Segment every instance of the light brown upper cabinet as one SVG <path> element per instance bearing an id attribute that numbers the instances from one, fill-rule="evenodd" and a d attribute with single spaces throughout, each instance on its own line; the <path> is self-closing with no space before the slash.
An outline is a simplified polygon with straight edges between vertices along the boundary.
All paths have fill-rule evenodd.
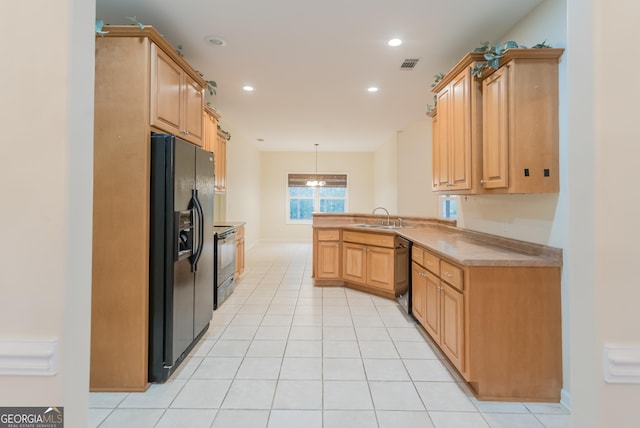
<path id="1" fill-rule="evenodd" d="M 433 138 L 433 174 L 432 189 L 437 192 L 457 194 L 502 193 L 550 193 L 559 191 L 558 132 L 558 60 L 564 49 L 508 49 L 497 70 L 486 68 L 481 78 L 472 77 L 471 69 L 477 62 L 485 60 L 480 53 L 469 53 L 433 88 L 437 101 L 437 114 L 432 114 Z"/>
<path id="2" fill-rule="evenodd" d="M 215 152 L 215 146 L 217 143 L 217 136 L 218 123 L 220 116 L 217 111 L 207 106 L 204 107 L 203 122 L 203 149 L 210 152 Z"/>
<path id="3" fill-rule="evenodd" d="M 559 191 L 558 127 L 558 60 L 564 49 L 510 49 L 502 59 L 500 68 L 492 73 L 487 69 L 482 84 L 483 106 L 483 172 L 482 183 L 484 188 L 494 193 L 553 193 Z"/>
<path id="4" fill-rule="evenodd" d="M 174 134 L 188 141 L 201 146 L 203 145 L 203 122 L 204 90 L 202 86 L 191 77 L 168 55 L 154 44 L 151 45 L 151 125 L 169 133 Z"/>
<path id="5" fill-rule="evenodd" d="M 471 68 L 475 62 L 483 59 L 482 54 L 472 53 L 464 57 L 432 90 L 436 93 L 437 105 L 437 115 L 433 116 L 432 122 L 433 130 L 433 157 L 432 161 L 433 171 L 432 190 L 447 193 L 476 193 L 479 186 L 479 177 L 481 165 L 481 139 L 482 135 L 481 112 L 482 106 L 481 83 L 471 76 Z"/>
<path id="6" fill-rule="evenodd" d="M 218 123 L 220 116 L 215 110 L 205 105 L 204 114 L 204 129 L 203 146 L 205 150 L 213 152 L 215 161 L 214 163 L 215 189 L 216 193 L 226 193 L 226 146 L 228 135 L 218 127 Z"/>
<path id="7" fill-rule="evenodd" d="M 214 149 L 216 159 L 215 164 L 215 189 L 216 193 L 225 193 L 226 191 L 227 172 L 226 167 L 226 156 L 228 136 L 223 130 L 217 129 L 217 137 Z"/>

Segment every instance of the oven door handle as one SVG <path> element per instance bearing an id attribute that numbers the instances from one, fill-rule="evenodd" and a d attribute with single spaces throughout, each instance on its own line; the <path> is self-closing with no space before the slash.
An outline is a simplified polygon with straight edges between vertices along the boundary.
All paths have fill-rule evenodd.
<path id="1" fill-rule="evenodd" d="M 196 231 L 198 238 L 197 247 L 194 252 L 191 263 L 191 271 L 196 273 L 197 269 L 197 264 L 201 256 L 203 250 L 204 232 L 203 222 L 204 220 L 204 215 L 202 207 L 198 197 L 198 193 L 197 189 L 192 189 L 192 200 L 196 215 L 197 219 L 195 223 L 196 225 Z"/>

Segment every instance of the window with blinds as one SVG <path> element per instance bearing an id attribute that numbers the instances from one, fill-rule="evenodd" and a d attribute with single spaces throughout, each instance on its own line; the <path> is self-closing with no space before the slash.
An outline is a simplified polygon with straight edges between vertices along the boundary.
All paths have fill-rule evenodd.
<path id="1" fill-rule="evenodd" d="M 287 223 L 312 223 L 312 212 L 319 212 L 340 213 L 348 211 L 348 202 L 347 198 L 348 192 L 348 178 L 347 174 L 288 174 L 287 181 Z M 314 186 L 310 186 L 306 183 L 315 181 L 325 184 Z"/>
<path id="2" fill-rule="evenodd" d="M 322 187 L 340 187 L 347 188 L 347 175 L 345 174 L 288 174 L 288 187 L 307 187 L 307 182 L 316 180 L 327 183 Z"/>

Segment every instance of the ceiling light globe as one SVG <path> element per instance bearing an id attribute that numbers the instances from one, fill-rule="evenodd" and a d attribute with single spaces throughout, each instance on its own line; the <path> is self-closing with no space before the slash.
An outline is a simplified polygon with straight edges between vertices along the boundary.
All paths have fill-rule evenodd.
<path id="1" fill-rule="evenodd" d="M 402 44 L 402 40 L 397 38 L 395 38 L 388 41 L 388 45 L 394 47 L 399 46 Z"/>
<path id="2" fill-rule="evenodd" d="M 243 90 L 249 92 L 250 92 L 254 91 L 254 87 L 249 85 L 245 85 L 244 87 L 243 85 Z"/>
<path id="3" fill-rule="evenodd" d="M 376 87 L 370 87 L 366 90 L 369 92 L 373 93 L 378 91 L 378 88 Z"/>

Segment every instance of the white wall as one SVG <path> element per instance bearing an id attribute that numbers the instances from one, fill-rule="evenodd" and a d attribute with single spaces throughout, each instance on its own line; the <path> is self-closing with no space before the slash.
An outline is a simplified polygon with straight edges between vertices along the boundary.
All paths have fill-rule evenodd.
<path id="1" fill-rule="evenodd" d="M 91 270 L 94 37 L 95 4 L 81 0 L 60 0 L 55 2 L 45 1 L 2 2 L 0 6 L 0 24 L 3 40 L 3 65 L 0 69 L 3 108 L 0 123 L 3 130 L 0 176 L 4 206 L 0 213 L 0 230 L 4 244 L 0 246 L 0 289 L 0 350 L 11 353 L 6 343 L 12 340 L 40 342 L 51 339 L 58 340 L 58 368 L 53 376 L 0 376 L 0 403 L 4 406 L 65 406 L 65 427 L 86 427 L 88 398 Z"/>
<path id="2" fill-rule="evenodd" d="M 239 134 L 232 128 L 228 128 L 225 124 L 224 129 L 231 133 L 232 139 L 227 142 L 227 194 L 216 197 L 216 203 L 221 210 L 220 215 L 216 221 L 245 221 L 245 245 L 248 250 L 261 239 L 261 216 L 263 198 L 261 194 L 261 154 L 258 149 Z"/>
<path id="3" fill-rule="evenodd" d="M 307 173 L 315 171 L 315 152 L 262 152 L 261 169 L 261 188 L 262 202 L 260 211 L 261 221 L 261 239 L 268 241 L 306 241 L 310 242 L 312 238 L 311 225 L 304 225 L 286 224 L 286 201 L 287 173 Z M 318 156 L 318 173 L 347 173 L 349 182 L 348 212 L 367 213 L 374 209 L 373 176 L 373 153 L 369 152 L 355 153 L 330 153 L 319 151 Z"/>
<path id="4" fill-rule="evenodd" d="M 567 0 L 567 138 L 568 200 L 568 239 L 563 249 L 565 278 L 563 284 L 568 283 L 570 336 L 569 341 L 571 364 L 570 368 L 572 415 L 573 426 L 589 428 L 604 427 L 624 427 L 624 425 L 608 424 L 602 420 L 600 389 L 602 374 L 601 350 L 597 341 L 598 318 L 595 293 L 596 289 L 595 276 L 597 269 L 595 230 L 596 226 L 594 189 L 596 180 L 594 172 L 596 163 L 594 125 L 596 115 L 594 86 L 596 76 L 594 72 L 595 60 L 594 45 L 597 35 L 594 26 L 595 13 L 594 6 L 599 0 Z M 619 413 L 623 418 L 635 412 L 630 405 Z"/>
<path id="5" fill-rule="evenodd" d="M 432 135 L 431 118 L 424 117 L 410 124 L 399 133 L 398 144 L 398 214 L 412 216 L 438 217 L 438 196 L 431 191 L 432 174 L 432 156 L 431 147 Z"/>
<path id="6" fill-rule="evenodd" d="M 381 206 L 386 208 L 389 212 L 393 214 L 398 212 L 398 176 L 397 153 L 397 141 L 398 137 L 397 134 L 391 138 L 377 150 L 373 153 L 373 167 L 374 175 L 373 179 L 374 187 L 374 207 Z"/>
<path id="7" fill-rule="evenodd" d="M 626 428 L 638 427 L 640 418 L 640 384 L 608 384 L 603 381 L 600 358 L 605 344 L 629 345 L 640 351 L 640 290 L 638 284 L 636 263 L 640 254 L 640 228 L 637 220 L 640 216 L 640 200 L 638 196 L 637 164 L 640 157 L 640 147 L 637 128 L 640 94 L 640 85 L 635 74 L 640 62 L 635 52 L 640 43 L 638 20 L 640 16 L 640 3 L 626 0 L 593 0 L 594 9 L 590 11 L 580 2 L 570 1 L 570 11 L 587 21 L 592 18 L 595 24 L 592 33 L 594 38 L 593 51 L 584 53 L 585 60 L 593 58 L 592 69 L 587 61 L 572 69 L 569 77 L 586 89 L 587 97 L 583 97 L 576 86 L 576 102 L 587 104 L 578 108 L 595 113 L 595 122 L 588 122 L 588 116 L 574 122 L 580 137 L 589 132 L 594 132 L 585 142 L 580 138 L 573 141 L 580 153 L 593 156 L 595 170 L 588 170 L 582 165 L 576 185 L 585 193 L 590 190 L 591 194 L 583 204 L 593 203 L 595 214 L 586 218 L 596 224 L 594 229 L 581 228 L 582 232 L 595 230 L 594 236 L 585 241 L 576 234 L 576 244 L 591 244 L 595 237 L 595 266 L 586 269 L 585 275 L 593 275 L 595 279 L 595 294 L 587 290 L 586 298 L 594 298 L 595 312 L 590 315 L 580 313 L 576 323 L 595 320 L 595 327 L 585 339 L 590 339 L 595 335 L 596 349 L 591 361 L 585 363 L 583 377 L 589 368 L 596 368 L 595 376 L 582 382 L 593 382 L 591 389 L 597 390 L 599 396 L 592 396 L 584 403 L 599 402 L 601 413 L 599 426 Z M 571 29 L 572 43 L 585 43 L 591 35 L 580 28 Z M 581 339 L 580 350 L 590 347 L 590 343 Z M 583 300 L 576 289 L 574 297 L 577 302 Z M 586 79 L 593 76 L 595 81 L 594 87 Z M 595 144 L 584 149 L 579 145 L 591 143 Z M 586 285 L 591 286 L 591 280 L 587 278 Z M 580 213 L 576 212 L 575 217 L 580 218 Z"/>

